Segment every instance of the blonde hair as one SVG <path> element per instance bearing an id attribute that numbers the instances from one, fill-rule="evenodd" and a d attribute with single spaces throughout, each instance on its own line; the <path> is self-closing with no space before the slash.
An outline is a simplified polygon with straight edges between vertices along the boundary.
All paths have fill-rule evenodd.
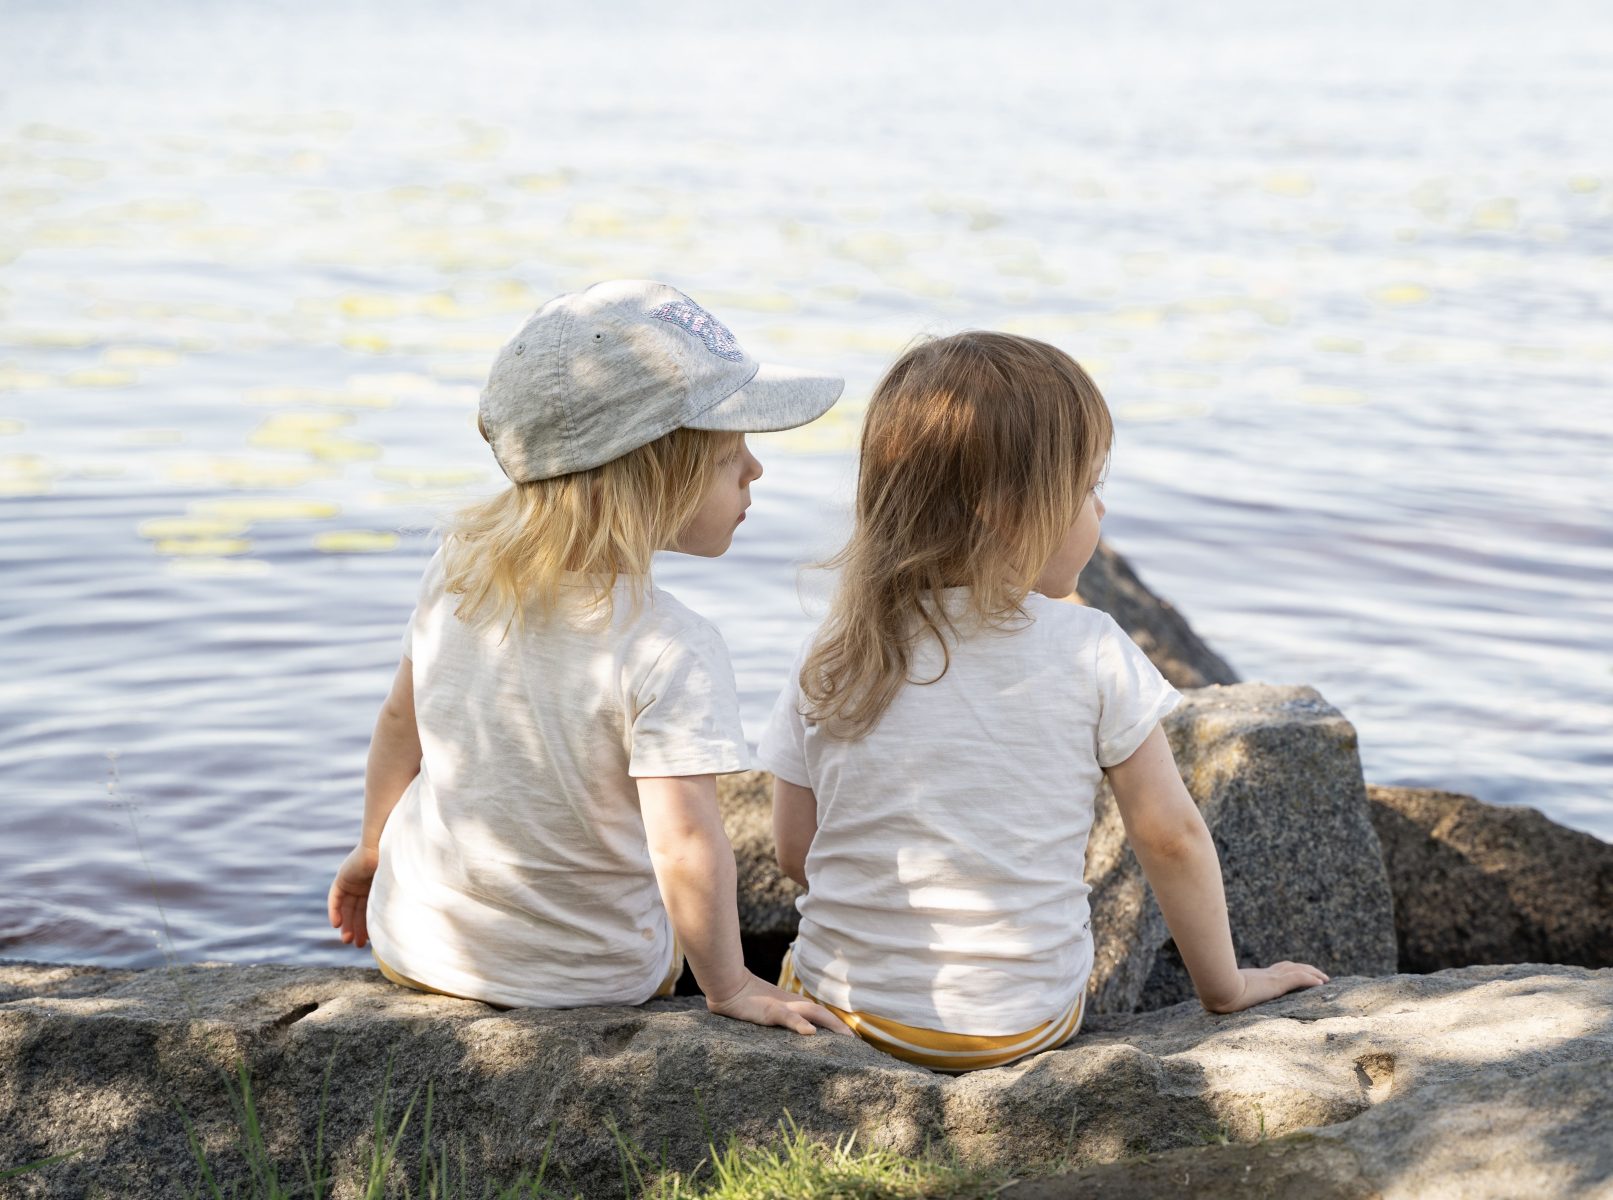
<path id="1" fill-rule="evenodd" d="M 671 546 L 692 519 L 723 466 L 738 449 L 742 434 L 680 428 L 598 467 L 548 479 L 513 484 L 498 495 L 460 510 L 450 521 L 444 543 L 445 590 L 460 597 L 455 613 L 470 624 L 485 627 L 550 617 L 559 609 L 563 586 L 569 581 L 585 581 L 587 606 L 609 613 L 614 585 L 621 576 L 647 577 L 654 552 Z"/>
<path id="2" fill-rule="evenodd" d="M 855 741 L 872 730 L 905 683 L 936 683 L 951 665 L 945 633 L 956 632 L 955 615 L 984 626 L 1001 626 L 1025 615 L 1023 604 L 1037 576 L 1061 544 L 1102 472 L 1113 437 L 1112 418 L 1096 385 L 1070 356 L 1047 343 L 1002 333 L 972 331 L 920 343 L 897 360 L 873 392 L 864 421 L 853 530 L 848 544 L 825 565 L 842 571 L 827 621 L 803 665 L 800 680 L 807 719 L 822 722 L 833 735 Z M 909 679 L 913 653 L 921 641 L 933 637 L 941 646 L 944 664 L 933 680 Z M 970 589 L 964 613 L 949 614 L 935 594 L 953 585 Z"/>

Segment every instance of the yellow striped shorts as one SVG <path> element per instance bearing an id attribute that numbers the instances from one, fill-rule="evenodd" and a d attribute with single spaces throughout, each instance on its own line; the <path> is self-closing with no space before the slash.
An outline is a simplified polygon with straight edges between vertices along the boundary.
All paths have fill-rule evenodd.
<path id="1" fill-rule="evenodd" d="M 992 1036 L 963 1035 L 911 1026 L 887 1018 L 841 1009 L 823 1002 L 805 989 L 793 970 L 793 949 L 784 956 L 778 986 L 819 1003 L 842 1019 L 863 1041 L 896 1058 L 940 1072 L 955 1074 L 1006 1065 L 1032 1054 L 1062 1045 L 1078 1033 L 1084 1011 L 1085 989 L 1063 1015 L 1019 1034 Z"/>

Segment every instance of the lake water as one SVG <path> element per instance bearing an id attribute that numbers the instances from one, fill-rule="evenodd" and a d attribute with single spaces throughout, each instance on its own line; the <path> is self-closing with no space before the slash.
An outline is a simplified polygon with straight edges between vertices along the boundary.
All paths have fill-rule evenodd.
<path id="1" fill-rule="evenodd" d="M 990 325 L 1056 340 L 1090 367 L 1118 415 L 1106 536 L 1246 679 L 1313 684 L 1357 725 L 1369 780 L 1453 788 L 1613 836 L 1613 16 L 1604 4 L 1350 6 L 1325 14 L 1254 4 L 1017 7 L 1007 16 L 964 3 L 807 6 L 765 26 L 739 6 L 604 4 L 573 10 L 502 4 L 65 5 L 12 2 L 0 68 L 0 955 L 123 964 L 180 959 L 364 961 L 333 942 L 321 911 L 329 875 L 358 829 L 364 750 L 437 518 L 499 480 L 471 423 L 492 350 L 547 296 L 617 275 L 671 279 L 715 311 L 757 357 L 844 372 L 848 399 L 819 427 L 757 441 L 768 470 L 733 552 L 720 562 L 668 559 L 662 580 L 725 630 L 754 736 L 808 618 L 797 567 L 832 550 L 843 525 L 859 408 L 882 368 L 915 334 Z"/>

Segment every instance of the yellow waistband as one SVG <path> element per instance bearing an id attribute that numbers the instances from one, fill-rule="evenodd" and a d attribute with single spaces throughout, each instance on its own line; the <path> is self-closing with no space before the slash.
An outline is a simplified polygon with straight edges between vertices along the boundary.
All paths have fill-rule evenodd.
<path id="1" fill-rule="evenodd" d="M 836 1014 L 863 1040 L 896 1058 L 935 1070 L 956 1073 L 1005 1065 L 1033 1053 L 1063 1044 L 1077 1033 L 1084 1011 L 1084 991 L 1063 1015 L 1021 1033 L 1005 1035 L 964 1035 L 912 1026 L 887 1018 L 841 1009 L 810 995 L 793 970 L 793 952 L 786 952 L 777 986 L 810 998 Z"/>

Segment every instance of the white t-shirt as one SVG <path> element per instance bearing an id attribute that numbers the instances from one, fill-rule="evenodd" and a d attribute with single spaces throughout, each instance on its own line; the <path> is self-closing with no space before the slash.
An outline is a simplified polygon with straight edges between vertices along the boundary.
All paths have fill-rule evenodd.
<path id="1" fill-rule="evenodd" d="M 631 605 L 633 582 L 618 582 L 611 619 L 588 618 L 581 585 L 573 618 L 477 630 L 454 615 L 459 597 L 444 594 L 441 550 L 428 565 L 403 647 L 412 667 L 417 722 L 423 754 L 421 770 L 385 823 L 367 918 L 376 953 L 397 972 L 441 990 L 511 1006 L 557 1007 L 642 1003 L 656 991 L 672 964 L 671 930 L 651 864 L 634 777 L 739 772 L 750 767 L 729 654 L 717 629 L 663 590 L 649 590 L 636 614 Z"/>
<path id="2" fill-rule="evenodd" d="M 1102 769 L 1128 759 L 1180 697 L 1125 632 L 1105 612 L 1032 594 L 1024 604 L 1030 618 L 1011 629 L 972 632 L 951 645 L 950 667 L 937 683 L 903 686 L 872 732 L 859 741 L 838 740 L 802 718 L 798 679 L 805 646 L 773 711 L 757 755 L 764 768 L 815 793 L 818 828 L 804 864 L 810 890 L 797 901 L 801 918 L 793 964 L 806 989 L 828 1004 L 939 1031 L 983 1036 L 1021 1033 L 1064 1013 L 1086 984 L 1094 960 L 1083 861 Z M 915 652 L 910 679 L 931 679 L 941 670 L 941 649 L 931 638 Z M 947 589 L 948 611 L 961 611 L 965 590 Z"/>

